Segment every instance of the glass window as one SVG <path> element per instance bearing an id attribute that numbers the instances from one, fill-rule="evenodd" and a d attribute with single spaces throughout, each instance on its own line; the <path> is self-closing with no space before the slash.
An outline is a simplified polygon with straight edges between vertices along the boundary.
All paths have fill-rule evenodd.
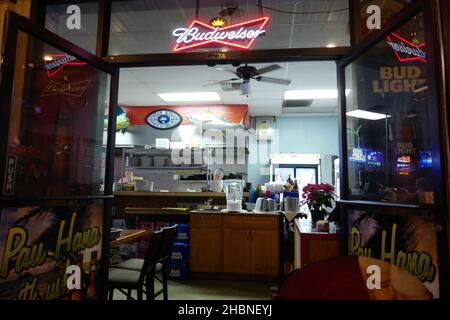
<path id="1" fill-rule="evenodd" d="M 98 195 L 103 193 L 100 187 L 104 173 L 102 155 L 104 120 L 108 104 L 110 75 L 100 71 L 87 63 L 65 52 L 59 50 L 23 32 L 19 32 L 15 69 L 13 84 L 11 114 L 9 124 L 7 159 L 8 166 L 13 174 L 7 176 L 3 193 L 17 197 L 38 196 L 71 196 Z"/>
<path id="2" fill-rule="evenodd" d="M 240 0 L 232 1 L 233 5 L 220 5 L 221 1 L 200 1 L 200 6 L 197 11 L 195 0 L 177 1 L 179 0 L 151 1 L 134 0 L 136 1 L 113 1 L 112 8 L 109 55 L 156 53 L 172 53 L 176 43 L 173 31 L 178 28 L 188 28 L 196 18 L 202 22 L 209 25 L 214 18 L 219 17 L 221 22 L 226 23 L 224 27 L 263 17 L 269 17 L 269 23 L 263 28 L 266 32 L 262 36 L 258 36 L 252 45 L 252 49 L 271 49 L 302 48 L 350 45 L 348 25 L 349 16 L 347 0 L 313 0 L 307 1 L 285 0 L 265 0 L 262 7 L 258 5 L 259 1 L 244 1 Z M 215 51 L 236 50 L 236 48 L 221 44 L 211 48 L 193 48 L 188 51 Z M 246 46 L 251 42 L 251 38 L 244 40 L 240 39 L 231 42 Z M 198 26 L 199 31 L 211 31 L 210 27 Z M 256 30 L 261 24 L 250 26 L 250 30 Z M 253 31 L 248 36 L 256 35 Z"/>
<path id="3" fill-rule="evenodd" d="M 72 2 L 64 4 L 49 4 L 46 8 L 45 27 L 52 32 L 90 52 L 95 54 L 96 50 L 98 15 L 98 1 L 85 2 Z"/>
<path id="4" fill-rule="evenodd" d="M 387 1 L 381 0 L 360 0 L 361 11 L 361 28 L 360 30 L 362 38 L 361 40 L 368 36 L 371 33 L 378 29 L 368 29 L 367 23 L 369 18 L 369 22 L 374 22 L 377 20 L 372 20 L 371 17 L 375 17 L 374 14 L 377 14 L 372 10 L 368 10 L 372 6 L 376 6 L 380 9 L 381 21 L 381 28 L 389 19 L 411 3 L 411 0 L 391 0 Z"/>
<path id="5" fill-rule="evenodd" d="M 425 40 L 423 15 L 419 15 L 412 19 L 402 27 L 389 34 L 383 41 L 346 67 L 346 92 L 348 172 L 350 198 L 378 201 L 387 201 L 401 203 L 412 203 L 433 204 L 437 186 L 433 181 L 433 172 L 439 172 L 440 155 L 436 142 L 438 135 L 437 127 L 436 106 L 429 99 L 429 84 L 432 77 L 427 71 L 427 64 L 430 63 L 427 53 L 429 47 Z"/>

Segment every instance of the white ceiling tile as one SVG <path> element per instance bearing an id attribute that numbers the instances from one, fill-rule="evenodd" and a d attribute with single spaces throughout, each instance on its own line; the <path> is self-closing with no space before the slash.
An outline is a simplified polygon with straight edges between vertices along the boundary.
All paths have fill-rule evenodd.
<path id="1" fill-rule="evenodd" d="M 121 69 L 120 72 L 119 78 L 120 84 L 129 83 L 135 83 L 139 81 L 136 79 L 130 69 Z"/>
<path id="2" fill-rule="evenodd" d="M 251 92 L 248 97 L 241 95 L 240 91 L 223 91 L 220 85 L 207 85 L 213 82 L 230 79 L 237 76 L 232 72 L 238 67 L 227 65 L 213 67 L 201 66 L 155 67 L 121 69 L 119 102 L 123 105 L 151 105 L 160 106 L 168 105 L 155 93 L 170 92 L 189 92 L 212 91 L 218 92 L 223 104 L 248 104 L 251 116 L 262 115 L 281 115 L 282 106 L 285 90 L 314 89 L 337 89 L 336 72 L 336 64 L 332 61 L 279 63 L 280 69 L 269 72 L 263 75 L 265 76 L 292 80 L 291 84 L 287 86 L 250 80 Z M 323 112 L 329 110 L 337 110 L 337 100 L 316 99 L 309 108 L 298 108 L 299 114 L 313 112 L 317 107 L 317 112 Z M 265 67 L 272 63 L 265 64 L 250 64 L 258 69 Z M 192 105 L 192 102 L 176 103 L 182 105 Z M 203 105 L 209 105 L 208 101 L 194 104 Z M 237 80 L 236 84 L 243 80 Z"/>

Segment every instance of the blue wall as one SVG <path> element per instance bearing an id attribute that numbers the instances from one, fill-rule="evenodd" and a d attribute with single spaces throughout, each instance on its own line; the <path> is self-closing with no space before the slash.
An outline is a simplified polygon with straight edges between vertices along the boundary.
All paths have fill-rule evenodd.
<path id="1" fill-rule="evenodd" d="M 339 155 L 339 144 L 338 117 L 294 117 L 292 118 L 277 118 L 277 128 L 279 131 L 279 153 L 285 153 L 320 154 Z M 269 181 L 269 176 L 263 174 L 268 172 L 269 165 L 260 163 L 256 164 L 250 162 L 248 169 L 248 180 L 252 182 L 254 187 L 257 184 L 263 184 Z M 249 148 L 250 150 L 250 157 L 253 158 L 257 153 L 259 146 L 255 139 L 251 139 Z M 265 162 L 269 159 L 259 159 L 259 162 Z"/>
<path id="2" fill-rule="evenodd" d="M 320 117 L 312 118 L 306 117 L 299 118 L 277 118 L 277 127 L 279 130 L 280 140 L 280 153 L 329 154 L 337 155 L 339 154 L 338 121 L 338 117 Z"/>

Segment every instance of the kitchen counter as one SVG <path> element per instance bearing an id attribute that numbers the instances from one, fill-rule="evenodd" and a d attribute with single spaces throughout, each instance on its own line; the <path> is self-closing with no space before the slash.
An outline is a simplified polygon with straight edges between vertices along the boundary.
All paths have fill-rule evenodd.
<path id="1" fill-rule="evenodd" d="M 114 193 L 114 203 L 116 210 L 116 218 L 122 218 L 126 213 L 124 208 L 149 208 L 153 209 L 158 208 L 175 208 L 179 207 L 179 204 L 183 204 L 183 206 L 192 207 L 188 204 L 203 204 L 212 198 L 212 205 L 224 207 L 226 206 L 226 200 L 225 193 L 221 192 L 156 192 L 122 191 L 118 191 Z M 244 198 L 248 197 L 248 193 L 244 193 Z"/>
<path id="2" fill-rule="evenodd" d="M 125 214 L 128 215 L 150 216 L 160 215 L 185 216 L 189 216 L 190 214 L 189 209 L 183 210 L 181 210 L 185 208 L 150 208 L 130 207 L 126 207 L 125 210 Z"/>
<path id="3" fill-rule="evenodd" d="M 238 216 L 250 216 L 254 217 L 261 216 L 261 217 L 266 216 L 277 216 L 281 213 L 277 212 L 270 212 L 266 211 L 260 212 L 221 212 L 221 210 L 193 210 L 189 212 L 192 214 L 220 214 Z"/>
<path id="4" fill-rule="evenodd" d="M 189 216 L 193 214 L 201 214 L 221 216 L 224 215 L 235 216 L 252 217 L 270 217 L 277 216 L 281 213 L 277 212 L 221 212 L 221 210 L 190 210 L 186 208 L 153 208 L 131 207 L 126 207 L 124 210 L 124 215 L 128 216 L 131 215 L 141 216 L 145 219 L 151 218 L 165 220 L 169 219 L 168 221 L 174 217 L 187 217 L 183 220 L 189 219 Z"/>
<path id="5" fill-rule="evenodd" d="M 320 232 L 311 228 L 311 221 L 308 219 L 295 219 L 294 222 L 295 227 L 294 230 L 294 237 L 295 253 L 294 262 L 296 268 L 302 268 L 313 262 L 322 260 L 342 255 L 342 238 L 340 233 L 336 233 Z"/>

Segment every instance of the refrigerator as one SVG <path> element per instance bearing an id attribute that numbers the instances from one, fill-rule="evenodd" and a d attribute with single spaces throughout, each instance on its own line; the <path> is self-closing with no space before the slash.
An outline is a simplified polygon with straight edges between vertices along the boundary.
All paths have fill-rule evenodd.
<path id="1" fill-rule="evenodd" d="M 111 182 L 113 133 L 114 123 L 109 119 L 114 119 L 115 89 L 111 90 L 111 85 L 117 82 L 117 72 L 105 62 L 59 37 L 32 24 L 24 18 L 11 13 L 7 16 L 7 31 L 3 49 L 4 59 L 2 66 L 1 95 L 0 181 L 2 181 L 0 199 L 0 300 L 90 300 L 104 297 L 104 287 L 107 262 L 106 252 L 109 235 L 109 219 L 112 202 Z"/>

